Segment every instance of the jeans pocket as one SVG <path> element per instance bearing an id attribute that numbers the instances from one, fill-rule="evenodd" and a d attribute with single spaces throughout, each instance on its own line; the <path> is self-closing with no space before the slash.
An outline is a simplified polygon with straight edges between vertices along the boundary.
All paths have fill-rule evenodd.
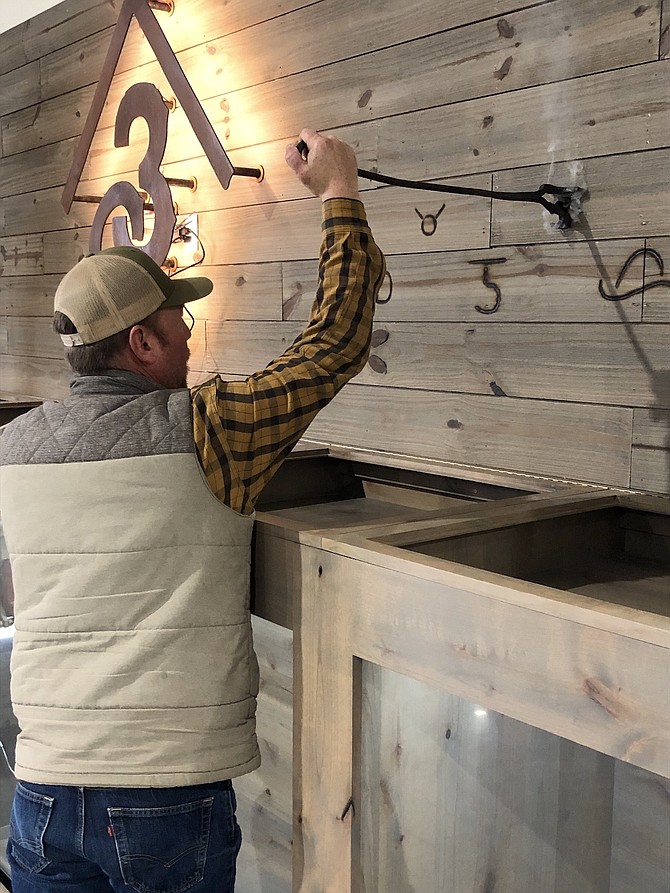
<path id="1" fill-rule="evenodd" d="M 115 841 L 121 874 L 126 884 L 140 893 L 181 893 L 203 880 L 210 832 L 213 797 L 176 806 L 138 808 L 108 807 L 108 814 Z"/>
<path id="2" fill-rule="evenodd" d="M 44 837 L 54 805 L 54 798 L 34 792 L 25 787 L 19 782 L 16 787 L 10 821 L 8 855 L 23 869 L 32 873 L 40 873 L 51 861 L 46 857 L 44 847 Z"/>

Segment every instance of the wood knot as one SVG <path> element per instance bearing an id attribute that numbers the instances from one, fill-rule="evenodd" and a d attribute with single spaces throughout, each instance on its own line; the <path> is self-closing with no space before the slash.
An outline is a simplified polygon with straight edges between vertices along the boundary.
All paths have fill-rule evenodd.
<path id="1" fill-rule="evenodd" d="M 619 693 L 611 689 L 601 681 L 595 678 L 585 678 L 583 688 L 588 697 L 615 719 L 620 719 L 624 711 Z"/>

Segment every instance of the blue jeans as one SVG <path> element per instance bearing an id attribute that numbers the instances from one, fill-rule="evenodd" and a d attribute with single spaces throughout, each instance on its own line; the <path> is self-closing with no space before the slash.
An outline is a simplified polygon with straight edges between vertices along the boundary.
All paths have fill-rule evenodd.
<path id="1" fill-rule="evenodd" d="M 230 893 L 234 890 L 236 859 L 241 843 L 241 833 L 236 820 L 236 801 L 231 781 L 187 787 L 140 789 L 75 787 L 18 783 L 13 803 L 8 851 L 14 893 L 131 893 L 184 893 Z"/>

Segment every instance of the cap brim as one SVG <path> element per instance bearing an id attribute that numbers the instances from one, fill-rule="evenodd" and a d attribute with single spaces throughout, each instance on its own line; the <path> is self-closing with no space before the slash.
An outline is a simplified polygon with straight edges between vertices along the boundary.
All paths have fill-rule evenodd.
<path id="1" fill-rule="evenodd" d="M 181 279 L 172 278 L 171 281 L 174 287 L 171 295 L 162 303 L 158 309 L 179 306 L 204 297 L 210 294 L 213 289 L 213 282 L 209 279 L 205 277 L 192 277 Z"/>

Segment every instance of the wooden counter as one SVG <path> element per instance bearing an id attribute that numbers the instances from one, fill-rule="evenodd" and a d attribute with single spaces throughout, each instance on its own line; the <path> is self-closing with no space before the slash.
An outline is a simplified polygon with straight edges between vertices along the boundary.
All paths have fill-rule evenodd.
<path id="1" fill-rule="evenodd" d="M 415 522 L 330 536 L 308 535 L 303 538 L 301 622 L 295 628 L 296 733 L 294 748 L 294 891 L 470 891 L 474 890 L 601 893 L 664 893 L 670 873 L 668 854 L 670 751 L 668 700 L 670 688 L 670 500 L 604 491 L 523 504 L 478 506 L 458 518 Z"/>
<path id="2" fill-rule="evenodd" d="M 531 504 L 562 494 L 594 493 L 596 489 L 562 482 L 366 451 L 304 446 L 289 459 L 265 491 L 258 507 L 254 549 L 254 630 L 261 671 L 261 686 L 258 709 L 258 736 L 264 762 L 259 771 L 236 781 L 240 819 L 246 838 L 240 857 L 239 888 L 274 893 L 287 893 L 291 888 L 292 792 L 291 788 L 292 750 L 291 725 L 295 731 L 295 745 L 300 741 L 301 710 L 291 711 L 291 699 L 297 695 L 293 688 L 293 629 L 300 629 L 303 599 L 311 583 L 305 575 L 305 561 L 311 550 L 305 543 L 362 532 L 368 529 L 395 529 L 399 523 L 417 525 L 432 523 L 435 518 L 456 518 L 470 513 L 475 506 L 483 510 L 493 504 L 509 506 Z M 297 856 L 293 884 L 299 884 L 302 857 Z"/>

